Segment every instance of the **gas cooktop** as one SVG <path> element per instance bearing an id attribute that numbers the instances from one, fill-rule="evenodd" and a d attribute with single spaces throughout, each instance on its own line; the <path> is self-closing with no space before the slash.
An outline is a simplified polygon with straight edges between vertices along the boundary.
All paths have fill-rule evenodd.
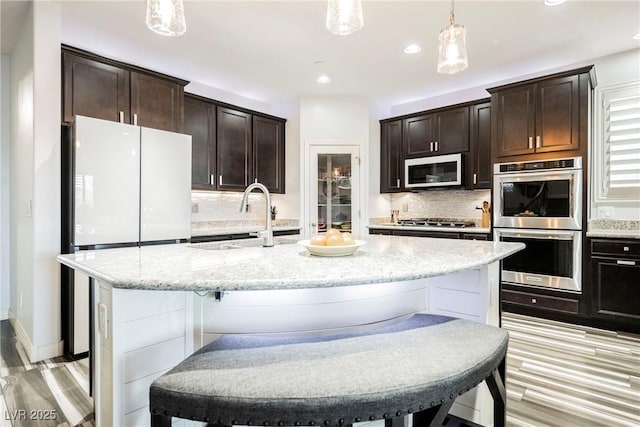
<path id="1" fill-rule="evenodd" d="M 475 223 L 472 221 L 465 221 L 452 219 L 440 218 L 413 218 L 409 219 L 402 219 L 398 220 L 398 225 L 405 226 L 416 226 L 445 227 L 458 228 L 475 227 Z"/>

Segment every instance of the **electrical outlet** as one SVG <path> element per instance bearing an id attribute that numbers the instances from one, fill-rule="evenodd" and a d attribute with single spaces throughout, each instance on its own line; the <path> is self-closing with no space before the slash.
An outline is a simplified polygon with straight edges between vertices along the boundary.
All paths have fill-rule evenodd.
<path id="1" fill-rule="evenodd" d="M 199 204 L 197 203 L 192 203 L 191 213 L 195 213 L 193 214 L 199 213 Z"/>
<path id="2" fill-rule="evenodd" d="M 597 213 L 597 217 L 601 219 L 609 219 L 613 217 L 614 213 L 614 208 L 611 206 L 600 206 L 602 207 L 598 207 Z"/>
<path id="3" fill-rule="evenodd" d="M 403 203 L 402 206 L 402 212 L 408 212 L 409 208 L 408 210 L 408 203 Z"/>
<path id="4" fill-rule="evenodd" d="M 19 308 L 23 308 L 23 293 L 21 292 L 19 296 Z"/>

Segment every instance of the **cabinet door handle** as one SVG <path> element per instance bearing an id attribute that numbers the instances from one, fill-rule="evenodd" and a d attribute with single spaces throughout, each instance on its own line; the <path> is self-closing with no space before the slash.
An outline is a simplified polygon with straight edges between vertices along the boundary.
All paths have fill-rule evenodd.
<path id="1" fill-rule="evenodd" d="M 473 175 L 473 183 L 474 185 L 477 184 L 477 175 L 475 172 Z"/>
<path id="2" fill-rule="evenodd" d="M 119 111 L 119 121 L 120 123 L 124 123 L 124 111 Z"/>
<path id="3" fill-rule="evenodd" d="M 439 152 L 439 143 L 440 142 L 436 141 L 434 142 L 435 148 L 436 153 L 438 150 Z"/>
<path id="4" fill-rule="evenodd" d="M 615 262 L 619 265 L 635 266 L 636 264 L 636 262 L 635 261 L 625 260 L 618 260 Z"/>
<path id="5" fill-rule="evenodd" d="M 533 137 L 529 137 L 528 143 L 528 147 L 529 149 L 533 149 Z"/>
<path id="6" fill-rule="evenodd" d="M 213 174 L 211 174 L 210 177 L 210 185 L 213 186 L 214 184 L 214 179 L 215 179 Z"/>
<path id="7" fill-rule="evenodd" d="M 137 114 L 134 113 L 133 116 L 133 125 L 136 125 L 136 127 L 138 123 L 138 119 Z"/>
<path id="8" fill-rule="evenodd" d="M 541 148 L 541 138 L 538 134 L 538 136 L 536 136 L 536 148 Z"/>
<path id="9" fill-rule="evenodd" d="M 537 299 L 536 298 L 532 298 L 531 301 L 532 304 L 536 304 L 537 303 Z"/>
<path id="10" fill-rule="evenodd" d="M 397 179 L 397 187 L 400 188 L 400 179 Z"/>
<path id="11" fill-rule="evenodd" d="M 624 246 L 623 249 L 623 251 L 628 252 L 630 251 L 630 247 Z"/>
<path id="12" fill-rule="evenodd" d="M 433 152 L 434 150 L 434 143 L 432 142 L 430 142 L 430 152 Z"/>
<path id="13" fill-rule="evenodd" d="M 219 175 L 219 185 L 222 186 L 223 184 L 223 176 L 221 175 Z"/>

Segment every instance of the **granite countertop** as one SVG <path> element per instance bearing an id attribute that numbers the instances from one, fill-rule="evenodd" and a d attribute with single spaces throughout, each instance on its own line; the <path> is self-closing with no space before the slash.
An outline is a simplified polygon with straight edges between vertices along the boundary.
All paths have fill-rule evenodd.
<path id="1" fill-rule="evenodd" d="M 613 238 L 628 239 L 640 239 L 640 230 L 632 230 L 610 229 L 589 229 L 587 232 L 587 237 Z"/>
<path id="2" fill-rule="evenodd" d="M 365 236 L 366 244 L 350 257 L 318 257 L 310 255 L 305 248 L 295 243 L 294 238 L 276 237 L 276 246 L 269 248 L 258 246 L 227 250 L 210 250 L 221 243 L 180 244 L 83 251 L 58 256 L 59 262 L 118 288 L 128 289 L 209 291 L 295 289 L 344 286 L 409 280 L 444 275 L 481 267 L 501 259 L 524 248 L 524 243 L 511 243 L 396 236 Z M 263 239 L 248 239 L 242 243 L 233 242 L 244 246 L 260 245 Z"/>
<path id="3" fill-rule="evenodd" d="M 590 220 L 589 222 L 586 237 L 616 238 L 640 239 L 640 220 L 620 220 L 600 219 Z"/>
<path id="4" fill-rule="evenodd" d="M 474 233 L 481 233 L 490 234 L 490 228 L 476 227 L 462 227 L 458 228 L 454 227 L 421 226 L 409 226 L 401 225 L 390 223 L 381 223 L 379 224 L 372 224 L 367 226 L 367 228 L 380 229 L 402 230 L 423 231 L 453 232 Z"/>

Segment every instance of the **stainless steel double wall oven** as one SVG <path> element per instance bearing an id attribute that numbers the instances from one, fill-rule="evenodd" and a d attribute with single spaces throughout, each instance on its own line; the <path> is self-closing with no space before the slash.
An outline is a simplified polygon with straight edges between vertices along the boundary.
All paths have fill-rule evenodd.
<path id="1" fill-rule="evenodd" d="M 494 240 L 525 243 L 527 248 L 503 260 L 502 281 L 510 284 L 549 288 L 578 293 L 582 290 L 581 266 L 582 248 L 582 210 L 583 184 L 582 157 L 494 164 L 493 198 Z"/>

